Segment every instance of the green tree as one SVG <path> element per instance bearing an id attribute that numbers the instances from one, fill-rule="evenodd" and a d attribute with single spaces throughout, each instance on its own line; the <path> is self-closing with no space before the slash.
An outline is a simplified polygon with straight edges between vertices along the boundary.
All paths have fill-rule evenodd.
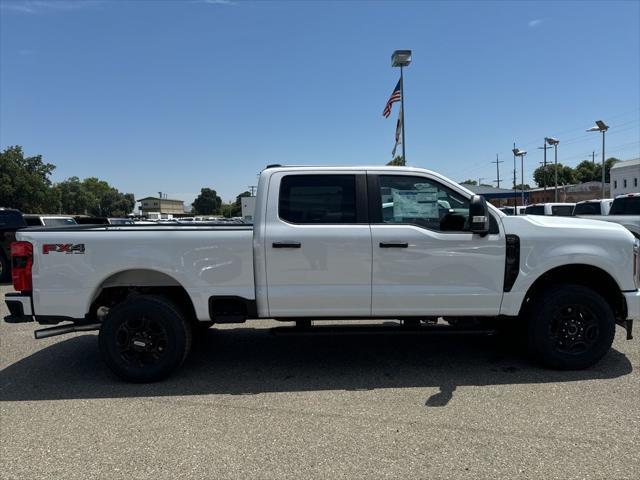
<path id="1" fill-rule="evenodd" d="M 542 166 L 538 167 L 534 172 L 533 176 L 534 180 L 539 187 L 546 185 L 547 187 L 555 185 L 555 170 L 556 166 L 553 164 L 547 164 L 546 167 Z M 572 184 L 576 182 L 576 177 L 575 170 L 570 167 L 557 163 L 558 179 L 558 185 Z"/>
<path id="2" fill-rule="evenodd" d="M 467 180 L 460 182 L 460 184 L 465 185 L 477 185 L 477 181 L 475 180 L 467 179 Z"/>
<path id="3" fill-rule="evenodd" d="M 192 204 L 193 210 L 195 214 L 204 215 L 208 215 L 219 214 L 221 211 L 222 201 L 215 190 L 208 188 L 202 188 L 199 195 Z"/>
<path id="4" fill-rule="evenodd" d="M 103 180 L 94 177 L 90 177 L 80 181 L 78 177 L 72 177 L 55 185 L 54 190 L 58 193 L 61 204 L 61 212 L 69 214 L 87 214 L 95 216 L 112 217 L 120 217 L 125 216 L 132 211 L 135 205 L 135 199 L 132 193 L 123 194 Z"/>
<path id="5" fill-rule="evenodd" d="M 42 155 L 25 157 L 21 146 L 8 146 L 4 151 L 0 152 L 0 206 L 16 208 L 26 213 L 51 213 L 59 210 L 59 198 L 56 192 L 52 191 L 50 176 L 56 165 L 42 162 Z"/>
<path id="6" fill-rule="evenodd" d="M 405 162 L 403 157 L 400 155 L 399 155 L 395 157 L 385 165 L 389 166 L 405 166 Z"/>
<path id="7" fill-rule="evenodd" d="M 515 188 L 517 191 L 524 190 L 530 190 L 531 188 L 529 184 L 517 184 L 515 187 Z M 523 186 L 525 188 L 520 188 Z"/>
<path id="8" fill-rule="evenodd" d="M 74 176 L 56 184 L 53 188 L 57 193 L 60 199 L 60 207 L 59 212 L 69 214 L 88 214 L 94 208 L 98 201 L 94 195 L 84 187 L 83 182 L 80 181 L 79 178 Z"/>
<path id="9" fill-rule="evenodd" d="M 576 181 L 582 183 L 593 181 L 596 177 L 597 172 L 599 174 L 601 170 L 598 165 L 587 160 L 584 160 L 574 168 Z"/>

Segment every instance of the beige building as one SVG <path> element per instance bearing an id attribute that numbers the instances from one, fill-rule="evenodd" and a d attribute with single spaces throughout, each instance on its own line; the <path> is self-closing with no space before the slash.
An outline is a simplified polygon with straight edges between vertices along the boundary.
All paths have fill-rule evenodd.
<path id="1" fill-rule="evenodd" d="M 602 188 L 601 182 L 586 182 L 586 183 L 562 186 L 558 186 L 558 202 L 563 202 L 573 203 L 581 201 L 597 199 L 601 198 Z M 529 204 L 540 203 L 554 202 L 555 194 L 555 188 L 551 186 L 546 189 L 542 188 L 536 188 L 528 191 Z M 609 198 L 610 190 L 608 182 L 605 186 L 605 198 Z"/>
<path id="2" fill-rule="evenodd" d="M 181 200 L 156 197 L 147 197 L 137 200 L 140 204 L 140 209 L 141 215 L 147 217 L 152 213 L 167 215 L 180 216 L 185 214 L 184 206 L 184 202 Z"/>

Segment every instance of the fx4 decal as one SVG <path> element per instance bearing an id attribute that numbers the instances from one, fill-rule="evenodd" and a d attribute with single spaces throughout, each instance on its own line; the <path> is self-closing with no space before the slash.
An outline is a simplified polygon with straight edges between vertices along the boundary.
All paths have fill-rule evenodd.
<path id="1" fill-rule="evenodd" d="M 43 244 L 43 254 L 48 254 L 52 252 L 58 253 L 75 254 L 85 254 L 85 244 Z"/>

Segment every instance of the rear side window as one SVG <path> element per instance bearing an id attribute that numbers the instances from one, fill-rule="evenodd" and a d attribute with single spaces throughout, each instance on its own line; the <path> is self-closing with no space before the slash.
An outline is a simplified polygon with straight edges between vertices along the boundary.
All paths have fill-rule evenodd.
<path id="1" fill-rule="evenodd" d="M 640 197 L 635 196 L 633 197 L 625 197 L 614 199 L 609 215 L 640 215 Z"/>
<path id="2" fill-rule="evenodd" d="M 551 211 L 553 216 L 572 216 L 574 206 L 570 205 L 565 205 L 567 206 L 552 206 Z"/>
<path id="3" fill-rule="evenodd" d="M 526 207 L 525 214 L 528 215 L 544 215 L 544 206 L 529 206 L 531 207 Z"/>
<path id="4" fill-rule="evenodd" d="M 70 218 L 60 218 L 52 217 L 50 218 L 44 218 L 43 221 L 45 226 L 54 226 L 71 225 L 75 225 L 76 223 L 74 219 Z"/>
<path id="5" fill-rule="evenodd" d="M 290 175 L 284 177 L 281 182 L 279 197 L 279 218 L 292 223 L 303 224 L 327 224 L 356 223 L 356 186 L 355 175 Z"/>
<path id="6" fill-rule="evenodd" d="M 585 203 L 581 203 L 576 205 L 574 211 L 574 215 L 601 215 L 601 207 L 599 202 L 589 202 Z"/>

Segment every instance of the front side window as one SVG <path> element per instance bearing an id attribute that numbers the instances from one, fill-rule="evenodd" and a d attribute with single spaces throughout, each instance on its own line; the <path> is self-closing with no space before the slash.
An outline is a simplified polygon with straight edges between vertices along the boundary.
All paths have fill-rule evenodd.
<path id="1" fill-rule="evenodd" d="M 384 176 L 380 177 L 380 192 L 382 207 L 382 222 L 390 224 L 411 224 L 438 231 L 469 231 L 469 200 L 463 196 L 436 182 L 422 177 L 400 176 Z"/>
<path id="2" fill-rule="evenodd" d="M 292 223 L 303 224 L 331 224 L 356 223 L 356 184 L 355 175 L 290 175 L 284 177 L 281 182 L 279 197 L 279 215 L 281 219 Z"/>

